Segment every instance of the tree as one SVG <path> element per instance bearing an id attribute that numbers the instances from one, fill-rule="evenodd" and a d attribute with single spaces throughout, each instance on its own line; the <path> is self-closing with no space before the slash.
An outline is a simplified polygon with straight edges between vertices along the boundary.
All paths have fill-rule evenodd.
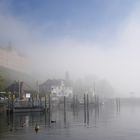
<path id="1" fill-rule="evenodd" d="M 1 75 L 0 76 L 0 91 L 2 91 L 3 90 L 5 85 L 5 81 Z"/>

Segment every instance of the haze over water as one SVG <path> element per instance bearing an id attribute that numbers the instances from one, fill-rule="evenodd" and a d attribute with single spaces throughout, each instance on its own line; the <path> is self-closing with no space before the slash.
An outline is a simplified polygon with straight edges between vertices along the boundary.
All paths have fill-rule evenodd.
<path id="1" fill-rule="evenodd" d="M 69 109 L 66 112 L 67 115 L 66 122 L 64 122 L 63 110 L 61 109 L 53 112 L 52 115 L 52 120 L 56 120 L 56 123 L 51 123 L 50 126 L 47 120 L 48 118 L 47 114 L 41 113 L 15 113 L 14 116 L 9 119 L 7 115 L 5 114 L 0 114 L 0 125 L 1 123 L 0 132 L 0 139 L 5 140 L 16 140 L 21 139 L 21 140 L 25 139 L 30 140 L 36 140 L 40 139 L 45 140 L 45 139 L 56 140 L 54 139 L 63 140 L 67 139 L 70 140 L 76 139 L 79 140 L 84 140 L 86 139 L 91 140 L 95 139 L 96 140 L 102 140 L 102 139 L 106 140 L 110 139 L 111 140 L 138 140 L 140 136 L 139 130 L 140 128 L 140 122 L 139 118 L 140 114 L 140 106 L 137 104 L 132 105 L 132 104 L 123 105 L 122 104 L 120 109 L 118 110 L 115 104 L 111 106 L 110 104 L 104 104 L 106 105 L 100 107 L 99 109 L 95 108 L 91 108 L 89 112 L 89 123 L 84 123 L 84 111 L 82 106 L 79 110 L 75 110 Z M 36 133 L 34 129 L 36 124 L 36 123 L 40 126 L 40 130 Z"/>

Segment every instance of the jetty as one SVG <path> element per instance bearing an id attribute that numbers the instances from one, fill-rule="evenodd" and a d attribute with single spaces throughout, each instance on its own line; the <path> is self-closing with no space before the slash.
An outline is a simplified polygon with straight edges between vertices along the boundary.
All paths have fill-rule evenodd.
<path id="1" fill-rule="evenodd" d="M 19 113 L 22 112 L 20 113 L 25 112 L 41 112 L 45 111 L 45 106 L 39 103 L 39 104 L 27 101 L 15 101 L 17 102 L 13 101 L 11 103 L 10 101 L 8 105 L 7 106 L 7 114 L 8 112 L 13 113 Z"/>
<path id="2" fill-rule="evenodd" d="M 13 113 L 17 113 L 30 112 L 41 112 L 45 111 L 45 108 L 43 107 L 15 107 L 13 108 L 8 109 L 7 107 L 7 112 Z"/>

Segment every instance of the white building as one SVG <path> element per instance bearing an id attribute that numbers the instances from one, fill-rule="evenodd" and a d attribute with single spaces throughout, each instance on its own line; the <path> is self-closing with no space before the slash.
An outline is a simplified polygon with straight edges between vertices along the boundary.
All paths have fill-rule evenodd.
<path id="1" fill-rule="evenodd" d="M 51 88 L 51 93 L 53 97 L 65 97 L 63 96 L 67 97 L 70 97 L 71 98 L 73 94 L 73 92 L 72 87 L 66 87 L 63 80 L 62 79 L 60 85 L 54 85 L 56 86 L 52 85 Z"/>
<path id="2" fill-rule="evenodd" d="M 53 100 L 57 100 L 57 99 L 65 96 L 66 97 L 72 98 L 73 96 L 73 90 L 71 86 L 66 86 L 65 82 L 66 84 L 65 80 L 58 79 L 54 79 L 50 80 L 50 79 L 48 80 L 44 83 L 40 85 L 40 92 L 46 94 L 51 94 L 51 96 Z"/>

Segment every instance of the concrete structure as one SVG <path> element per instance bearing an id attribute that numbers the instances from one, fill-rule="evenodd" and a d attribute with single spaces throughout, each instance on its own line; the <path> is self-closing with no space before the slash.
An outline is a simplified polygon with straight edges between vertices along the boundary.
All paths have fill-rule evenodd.
<path id="1" fill-rule="evenodd" d="M 4 48 L 0 47 L 0 66 L 1 66 L 11 69 L 22 72 L 27 72 L 27 69 L 29 65 L 29 60 L 24 56 L 18 53 L 17 50 L 11 47 L 8 47 Z"/>

